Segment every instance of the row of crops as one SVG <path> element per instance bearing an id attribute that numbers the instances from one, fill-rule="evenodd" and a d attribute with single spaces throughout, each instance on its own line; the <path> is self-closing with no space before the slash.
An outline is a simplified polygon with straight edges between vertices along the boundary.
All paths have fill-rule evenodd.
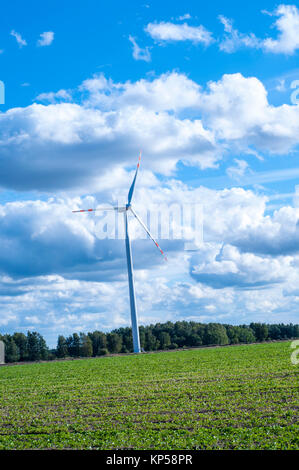
<path id="1" fill-rule="evenodd" d="M 290 362 L 290 342 L 249 345 L 112 357 L 0 367 L 0 449 L 46 449 L 50 448 L 101 449 L 293 449 L 299 448 L 298 429 L 298 367 Z"/>

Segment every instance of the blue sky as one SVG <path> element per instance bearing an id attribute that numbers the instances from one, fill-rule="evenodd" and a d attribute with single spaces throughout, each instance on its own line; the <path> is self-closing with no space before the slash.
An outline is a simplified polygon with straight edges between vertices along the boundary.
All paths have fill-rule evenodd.
<path id="1" fill-rule="evenodd" d="M 196 252 L 185 252 L 183 240 L 160 240 L 170 259 L 165 266 L 149 240 L 139 240 L 134 224 L 134 251 L 137 296 L 141 323 L 181 319 L 233 323 L 298 321 L 299 233 L 299 200 L 295 190 L 298 183 L 299 90 L 299 3 L 252 2 L 242 9 L 239 2 L 158 1 L 102 2 L 88 0 L 84 2 L 11 2 L 2 7 L 0 19 L 0 79 L 5 83 L 5 103 L 0 105 L 0 236 L 2 248 L 0 259 L 0 333 L 37 329 L 54 346 L 58 334 L 118 327 L 130 324 L 123 240 L 98 240 L 97 218 L 71 214 L 73 208 L 125 200 L 140 148 L 143 152 L 142 165 L 136 189 L 136 208 L 141 211 L 163 205 L 202 203 L 204 243 Z"/>

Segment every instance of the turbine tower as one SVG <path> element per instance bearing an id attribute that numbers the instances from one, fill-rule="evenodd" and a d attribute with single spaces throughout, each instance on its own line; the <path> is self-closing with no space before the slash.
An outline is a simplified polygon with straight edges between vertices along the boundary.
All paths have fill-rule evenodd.
<path id="1" fill-rule="evenodd" d="M 134 353 L 141 353 L 139 334 L 139 330 L 137 311 L 135 294 L 133 266 L 131 248 L 129 228 L 129 218 L 128 216 L 129 212 L 133 214 L 164 257 L 166 261 L 167 259 L 163 251 L 146 226 L 134 210 L 131 203 L 135 187 L 136 180 L 140 165 L 141 153 L 140 153 L 134 178 L 128 193 L 128 200 L 126 205 L 121 207 L 98 207 L 95 209 L 87 209 L 75 210 L 71 212 L 85 212 L 102 211 L 113 210 L 124 214 L 125 238 L 126 253 L 127 259 L 128 279 L 129 287 L 130 305 L 133 340 L 133 347 Z"/>

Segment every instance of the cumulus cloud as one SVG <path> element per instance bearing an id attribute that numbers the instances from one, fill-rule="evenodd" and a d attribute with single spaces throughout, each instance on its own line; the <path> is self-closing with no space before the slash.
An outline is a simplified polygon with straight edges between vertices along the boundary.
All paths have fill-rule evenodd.
<path id="1" fill-rule="evenodd" d="M 251 252 L 275 256 L 281 254 L 288 255 L 298 253 L 299 243 L 299 209 L 288 206 L 275 211 L 272 218 L 267 217 L 257 220 L 257 223 L 248 230 L 242 230 L 232 238 L 234 239 L 233 243 L 243 251 Z"/>
<path id="2" fill-rule="evenodd" d="M 294 5 L 288 5 L 280 4 L 274 12 L 273 15 L 277 16 L 278 18 L 274 24 L 274 26 L 278 29 L 279 33 L 277 39 L 268 38 L 263 41 L 263 46 L 266 51 L 274 53 L 278 53 L 293 54 L 299 47 L 299 13 L 298 8 Z"/>
<path id="3" fill-rule="evenodd" d="M 202 43 L 207 46 L 211 44 L 214 40 L 211 33 L 202 25 L 198 26 L 190 26 L 186 23 L 180 24 L 176 24 L 169 22 L 162 22 L 158 23 L 150 23 L 146 26 L 145 31 L 154 39 L 160 41 L 184 41 L 189 40 L 196 44 L 198 43 Z"/>
<path id="4" fill-rule="evenodd" d="M 119 228 L 123 226 L 123 219 L 119 220 L 114 212 L 106 214 L 73 214 L 72 209 L 97 207 L 98 203 L 95 198 L 90 196 L 83 198 L 66 198 L 6 203 L 0 207 L 0 238 L 3 249 L 0 255 L 1 274 L 16 278 L 56 274 L 83 279 L 91 279 L 92 274 L 107 280 L 119 278 L 121 264 L 124 260 L 124 244 L 122 239 L 115 239 L 115 216 Z M 236 224 L 235 235 L 251 224 L 256 203 L 260 202 L 260 223 L 263 218 L 263 205 L 260 198 L 254 196 L 251 192 L 231 190 L 226 193 L 211 191 L 205 189 L 191 190 L 176 182 L 170 182 L 166 188 L 157 184 L 153 179 L 154 189 L 147 185 L 143 177 L 136 189 L 135 198 L 135 206 L 137 213 L 145 220 L 144 208 L 151 210 L 151 214 L 155 216 L 156 211 L 175 204 L 187 204 L 190 199 L 194 202 L 199 201 L 205 206 L 209 203 L 207 213 L 213 213 L 219 219 L 215 230 L 213 221 L 208 218 L 205 222 L 205 237 L 216 240 L 230 236 L 232 222 Z M 159 253 L 152 245 L 134 218 L 131 219 L 131 236 L 134 241 L 134 250 L 136 254 L 136 269 L 148 267 L 161 262 Z M 172 240 L 166 239 L 161 243 L 166 251 L 172 252 L 172 257 L 183 249 L 183 241 L 176 238 Z M 130 173 L 123 191 L 123 200 L 116 202 L 124 202 L 132 176 Z M 176 229 L 186 224 L 186 219 L 180 218 L 176 223 Z M 105 224 L 111 236 L 107 238 L 103 232 Z M 152 232 L 154 227 L 155 221 L 148 221 Z M 100 206 L 107 204 L 103 196 Z M 222 222 L 218 215 L 223 213 Z"/>
<path id="5" fill-rule="evenodd" d="M 99 182 L 117 168 L 124 168 L 134 165 L 138 151 L 143 148 L 145 168 L 149 164 L 152 170 L 167 175 L 173 173 L 179 160 L 204 169 L 216 166 L 229 144 L 231 152 L 258 152 L 286 154 L 299 143 L 299 107 L 294 105 L 270 106 L 267 97 L 267 92 L 261 81 L 254 77 L 245 77 L 240 74 L 224 75 L 218 82 L 209 82 L 205 90 L 185 75 L 172 72 L 153 79 L 119 83 L 100 75 L 84 81 L 78 90 L 41 94 L 38 99 L 53 101 L 48 105 L 36 104 L 23 108 L 10 109 L 0 115 L 0 186 L 12 189 L 53 191 L 68 190 L 84 191 L 99 188 Z M 71 99 L 71 94 L 77 95 L 81 93 L 79 102 L 60 102 Z"/>
<path id="6" fill-rule="evenodd" d="M 50 31 L 48 31 L 40 34 L 40 38 L 37 42 L 37 45 L 40 46 L 47 46 L 51 45 L 54 39 L 54 32 Z"/>
<path id="7" fill-rule="evenodd" d="M 1 221 L 1 243 L 3 247 L 1 263 L 1 271 L 9 276 L 22 277 L 46 274 L 59 271 L 81 262 L 86 262 L 93 248 L 94 241 L 91 233 L 78 220 L 69 218 L 70 209 L 67 205 L 48 203 L 40 201 L 33 201 L 29 202 L 14 202 L 1 207 L 0 215 Z"/>
<path id="8" fill-rule="evenodd" d="M 27 45 L 27 44 L 26 40 L 22 38 L 21 34 L 16 32 L 17 31 L 12 30 L 10 34 L 14 37 L 15 37 L 16 40 L 20 48 L 22 48 L 22 47 Z"/>
<path id="9" fill-rule="evenodd" d="M 268 103 L 267 92 L 263 84 L 255 77 L 246 78 L 238 73 L 230 75 L 225 75 L 217 82 L 210 82 L 208 86 L 209 90 L 201 96 L 201 109 L 205 117 L 202 122 L 214 131 L 219 138 L 246 146 L 252 146 L 257 150 L 276 153 L 286 153 L 293 147 L 298 144 L 298 122 L 297 118 L 299 107 L 290 105 L 272 106 Z"/>
<path id="10" fill-rule="evenodd" d="M 153 80 L 141 79 L 135 82 L 115 83 L 108 79 L 102 74 L 86 80 L 81 85 L 81 90 L 86 90 L 89 94 L 89 98 L 88 103 L 93 106 L 98 105 L 106 109 L 116 109 L 134 106 L 140 106 L 157 112 L 164 111 L 173 111 L 177 112 L 189 108 L 193 108 L 197 106 L 200 98 L 200 93 L 201 87 L 185 75 L 175 72 L 163 74 Z"/>
<path id="11" fill-rule="evenodd" d="M 258 256 L 252 253 L 240 253 L 236 247 L 228 245 L 224 245 L 220 250 L 216 247 L 205 248 L 203 255 L 195 255 L 191 261 L 191 276 L 199 282 L 218 288 L 233 286 L 241 288 L 249 288 L 266 286 L 268 284 L 281 283 L 288 277 L 290 277 L 292 270 L 296 271 L 291 267 L 292 257 L 279 257 L 275 259 L 263 256 Z"/>
<path id="12" fill-rule="evenodd" d="M 164 260 L 149 239 L 139 239 L 138 227 L 132 218 L 131 227 L 138 304 L 141 312 L 141 323 L 161 321 L 161 311 L 165 320 L 225 321 L 230 322 L 256 320 L 263 321 L 293 319 L 292 313 L 295 300 L 299 266 L 297 222 L 299 218 L 298 208 L 284 208 L 270 216 L 265 213 L 267 199 L 248 190 L 235 188 L 218 191 L 202 187 L 191 189 L 174 179 L 162 184 L 154 180 L 144 185 L 144 169 L 135 191 L 135 210 L 146 220 L 141 210 L 145 207 L 150 210 L 176 203 L 184 204 L 201 202 L 204 212 L 204 245 L 195 253 L 184 250 L 183 240 L 160 240 L 161 245 L 168 255 L 168 264 Z M 130 324 L 124 240 L 104 239 L 99 238 L 99 224 L 103 216 L 96 217 L 84 214 L 72 214 L 71 209 L 97 207 L 95 198 L 62 198 L 43 201 L 28 201 L 8 203 L 0 206 L 0 241 L 2 249 L 0 255 L 0 307 L 2 323 L 7 328 L 26 330 L 30 328 L 36 329 L 36 316 L 40 321 L 37 329 L 56 342 L 57 334 L 110 328 Z M 127 192 L 127 184 L 133 175 L 129 173 L 123 191 L 123 197 Z"/>
<path id="13" fill-rule="evenodd" d="M 136 60 L 141 60 L 146 62 L 150 62 L 151 60 L 151 55 L 148 47 L 146 47 L 143 49 L 139 47 L 134 37 L 130 36 L 129 37 L 129 41 L 132 43 L 133 47 L 133 58 Z"/>
<path id="14" fill-rule="evenodd" d="M 266 214 L 268 198 L 254 193 L 253 191 L 240 188 L 233 188 L 216 191 L 203 187 L 191 189 L 180 183 L 173 181 L 168 185 L 168 190 L 157 187 L 153 193 L 149 188 L 139 188 L 138 199 L 142 200 L 147 207 L 159 206 L 163 203 L 170 205 L 174 203 L 188 204 L 188 202 L 203 204 L 203 234 L 204 244 L 203 251 L 207 250 L 207 244 L 211 244 L 219 250 L 223 243 L 236 247 L 240 253 L 251 253 L 257 255 L 272 257 L 283 256 L 296 256 L 299 252 L 299 208 L 287 206 L 275 211 L 272 216 Z"/>
<path id="15" fill-rule="evenodd" d="M 15 279 L 54 274 L 60 274 L 66 277 L 87 280 L 93 279 L 111 281 L 123 278 L 125 271 L 124 235 L 123 226 L 123 217 L 113 211 L 107 214 L 99 212 L 95 214 L 76 214 L 71 211 L 78 208 L 99 207 L 94 197 L 86 197 L 82 199 L 77 198 L 40 201 L 41 200 L 8 203 L 0 207 L 0 241 L 3 248 L 0 258 L 0 274 L 7 275 Z M 161 264 L 161 256 L 158 250 L 150 244 L 144 231 L 131 216 L 131 236 L 134 241 L 134 249 L 137 254 L 136 268 L 139 269 L 144 262 L 149 268 L 157 263 Z M 175 252 L 181 244 L 176 239 L 173 243 L 167 242 L 168 249 Z"/>
<path id="16" fill-rule="evenodd" d="M 71 214 L 70 209 L 76 205 L 93 205 L 93 200 L 55 200 L 6 204 L 3 208 L 0 235 L 1 243 L 8 255 L 1 254 L 0 299 L 1 323 L 6 329 L 25 331 L 36 328 L 36 319 L 39 319 L 38 329 L 54 345 L 59 334 L 69 334 L 75 331 L 105 330 L 130 324 L 124 240 L 96 240 L 95 220 L 83 214 Z M 154 262 L 155 249 L 149 240 L 136 240 L 133 244 L 137 298 L 141 313 L 140 324 L 160 321 L 163 311 L 163 321 L 178 320 L 242 322 L 242 315 L 245 321 L 263 320 L 293 318 L 287 310 L 294 301 L 294 295 L 289 287 L 286 298 L 279 286 L 295 286 L 298 281 L 292 257 L 275 257 L 244 253 L 231 245 L 218 243 L 224 237 L 228 240 L 230 231 L 254 221 L 253 209 L 258 197 L 247 191 L 240 192 L 238 200 L 236 190 L 220 192 L 199 188 L 193 191 L 174 183 L 167 190 L 158 187 L 153 191 L 140 187 L 135 199 L 143 204 L 184 198 L 190 201 L 200 197 L 205 206 L 210 200 L 205 223 L 217 238 L 218 242 L 206 242 L 202 250 L 195 255 L 184 251 L 181 244 L 169 252 L 168 263 L 164 263 L 158 252 Z M 215 229 L 215 214 L 209 211 L 216 206 L 222 217 L 219 228 Z M 253 287 L 267 289 L 267 297 L 264 292 L 252 291 Z M 223 231 L 224 221 L 228 229 Z"/>
<path id="17" fill-rule="evenodd" d="M 145 220 L 142 208 L 152 209 L 173 204 L 201 203 L 204 214 L 204 244 L 195 255 L 185 249 L 184 239 L 162 240 L 161 245 L 168 255 L 168 264 L 163 264 L 159 253 L 148 239 L 140 239 L 140 228 L 133 219 L 131 226 L 137 293 L 142 322 L 183 319 L 201 321 L 247 322 L 255 319 L 259 321 L 283 320 L 283 312 L 290 322 L 298 308 L 299 218 L 298 208 L 284 207 L 270 215 L 266 211 L 268 199 L 238 187 L 217 192 L 203 187 L 191 189 L 182 183 L 171 179 L 179 162 L 204 168 L 216 167 L 228 147 L 238 155 L 248 152 L 289 153 L 299 142 L 299 107 L 290 105 L 275 106 L 269 105 L 266 89 L 259 79 L 238 74 L 225 75 L 219 80 L 201 86 L 183 74 L 173 72 L 149 79 L 118 83 L 101 74 L 85 80 L 77 90 L 64 90 L 40 94 L 37 99 L 49 104 L 37 104 L 0 113 L 0 184 L 2 188 L 60 193 L 60 198 L 9 203 L 0 206 L 0 297 L 1 325 L 25 331 L 31 327 L 47 334 L 51 331 L 56 341 L 57 334 L 108 328 L 130 324 L 124 240 L 101 239 L 98 232 L 101 218 L 72 213 L 71 209 L 95 207 L 99 203 L 125 201 L 134 170 L 139 149 L 143 149 L 142 176 L 136 188 L 135 207 Z M 183 29 L 162 29 L 165 40 L 189 40 L 208 44 L 209 40 L 199 39 L 191 26 L 170 24 Z M 236 158 L 226 173 L 237 181 L 251 170 L 244 159 Z M 223 17 L 225 31 L 234 41 L 246 45 L 245 36 L 234 29 L 231 22 Z M 73 194 L 97 193 L 96 197 L 74 198 Z M 153 171 L 164 175 L 163 182 L 159 181 Z M 190 234 L 189 224 L 183 220 L 182 224 Z"/>
<path id="18" fill-rule="evenodd" d="M 56 347 L 57 335 L 62 334 L 68 335 L 76 331 L 92 331 L 96 329 L 106 330 L 129 324 L 129 313 L 126 284 L 118 282 L 106 283 L 99 281 L 82 281 L 66 279 L 60 275 L 49 275 L 16 281 L 9 278 L 0 277 L 0 286 L 13 284 L 15 288 L 22 289 L 22 294 L 17 297 L 5 296 L 0 296 L 0 306 L 1 316 L 0 327 L 14 331 L 38 330 L 45 336 L 51 347 Z M 115 298 L 114 303 L 111 302 L 111 298 Z"/>
<path id="19" fill-rule="evenodd" d="M 157 79 L 154 83 L 142 81 L 132 85 L 113 85 L 109 96 L 107 88 L 103 92 L 102 87 L 105 80 L 101 78 L 84 82 L 82 86 L 89 94 L 86 104 L 62 103 L 45 106 L 36 104 L 23 108 L 12 109 L 0 115 L 1 127 L 0 133 L 1 147 L 1 170 L 0 185 L 17 189 L 30 189 L 51 190 L 77 188 L 94 186 L 93 181 L 115 167 L 135 164 L 136 155 L 141 147 L 145 156 L 145 162 L 150 160 L 152 169 L 165 173 L 175 169 L 176 162 L 181 159 L 189 160 L 204 168 L 213 166 L 218 157 L 213 133 L 205 129 L 199 119 L 182 118 L 166 111 L 179 106 L 179 83 L 185 84 L 186 95 L 185 102 L 190 101 L 196 89 L 192 82 L 178 77 Z M 165 95 L 159 104 L 159 96 L 163 96 L 165 90 Z M 174 93 L 173 99 L 171 93 L 170 84 Z"/>
<path id="20" fill-rule="evenodd" d="M 101 193 L 101 202 L 121 195 L 124 201 L 132 175 L 123 168 L 135 163 L 136 148 L 146 147 L 151 168 L 166 173 L 179 160 L 204 166 L 212 162 L 217 148 L 217 139 L 241 146 L 253 146 L 271 151 L 275 146 L 285 152 L 298 141 L 297 107 L 284 105 L 276 108 L 268 104 L 266 90 L 257 78 L 246 78 L 239 74 L 227 75 L 217 82 L 210 83 L 206 91 L 184 75 L 173 73 L 155 79 L 119 84 L 100 76 L 84 81 L 80 91 L 86 94 L 83 104 L 65 103 L 44 106 L 35 104 L 29 107 L 10 110 L 1 114 L 1 185 L 11 188 L 53 190 L 97 191 Z M 298 243 L 298 209 L 285 208 L 274 213 L 272 217 L 265 216 L 266 199 L 239 188 L 217 192 L 201 188 L 191 192 L 183 185 L 172 182 L 169 188 L 151 191 L 149 186 L 158 184 L 153 175 L 145 171 L 148 186 L 146 190 L 139 188 L 139 198 L 148 208 L 153 204 L 199 201 L 204 205 L 204 239 L 210 243 L 215 243 L 219 252 L 219 243 L 234 247 L 238 251 L 230 251 L 232 259 L 217 260 L 211 273 L 211 261 L 194 274 L 197 281 L 212 285 L 211 276 L 216 276 L 216 282 L 229 285 L 250 286 L 254 277 L 248 267 L 250 253 L 257 257 L 253 262 L 262 267 L 260 260 L 278 256 L 296 256 Z M 80 220 L 70 218 L 70 204 L 37 203 L 20 203 L 2 208 L 3 231 L 0 235 L 3 249 L 1 264 L 4 274 L 21 277 L 47 275 L 59 273 L 65 277 L 74 276 L 83 281 L 102 277 L 113 280 L 122 263 L 119 256 L 122 244 L 115 244 L 112 259 L 106 260 L 104 255 L 112 250 L 106 241 L 100 243 L 95 235 L 95 223 L 88 219 Z M 235 159 L 236 166 L 229 169 L 231 176 L 238 177 L 248 169 L 245 160 Z M 259 285 L 283 282 L 278 277 L 256 273 Z M 181 118 L 180 113 L 189 109 L 199 114 L 201 120 Z M 219 269 L 226 269 L 228 260 L 238 266 L 221 273 L 230 281 L 219 280 Z M 179 253 L 183 246 L 178 242 L 171 245 L 166 241 L 166 248 Z M 135 248 L 140 255 L 144 249 L 141 241 Z M 269 273 L 275 267 L 268 260 Z M 78 201 L 78 208 L 84 206 L 84 201 Z M 204 160 L 210 154 L 211 160 Z"/>

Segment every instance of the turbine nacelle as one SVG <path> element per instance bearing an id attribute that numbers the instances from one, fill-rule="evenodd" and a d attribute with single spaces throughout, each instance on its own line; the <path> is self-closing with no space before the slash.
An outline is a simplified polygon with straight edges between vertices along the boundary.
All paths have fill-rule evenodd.
<path id="1" fill-rule="evenodd" d="M 114 209 L 119 213 L 123 213 L 127 211 L 128 210 L 126 206 L 121 206 L 123 207 L 118 207 Z"/>

